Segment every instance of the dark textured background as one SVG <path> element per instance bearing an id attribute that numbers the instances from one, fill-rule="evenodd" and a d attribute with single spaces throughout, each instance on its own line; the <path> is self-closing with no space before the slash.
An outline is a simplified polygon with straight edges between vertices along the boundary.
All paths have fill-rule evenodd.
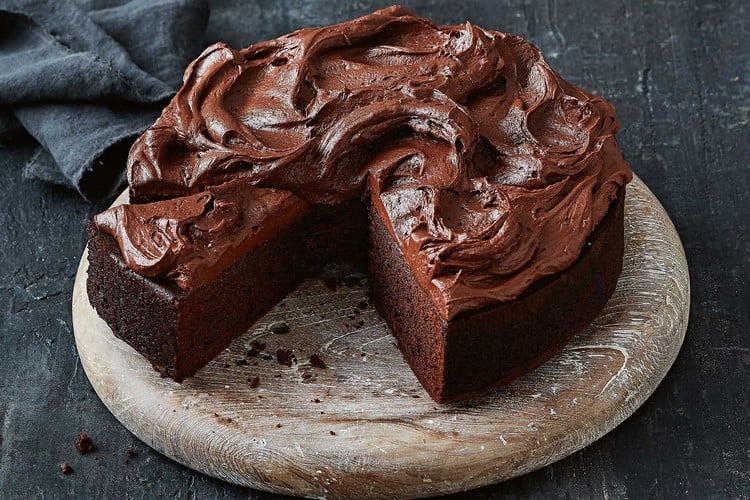
<path id="1" fill-rule="evenodd" d="M 750 9 L 744 1 L 703 2 L 657 1 L 469 1 L 433 0 L 402 3 L 442 23 L 471 22 L 528 37 L 542 49 L 550 63 L 568 79 L 613 101 L 623 124 L 618 138 L 625 156 L 666 207 L 680 233 L 688 257 L 692 281 L 692 309 L 686 340 L 676 363 L 656 392 L 631 418 L 602 439 L 570 457 L 532 474 L 470 493 L 477 498 L 665 498 L 750 498 L 750 343 L 747 336 L 750 319 L 750 224 Z M 71 327 L 71 293 L 76 267 L 86 241 L 82 222 L 102 207 L 85 203 L 75 193 L 22 179 L 21 170 L 31 153 L 30 145 L 20 139 L 0 154 L 0 498 L 277 498 L 216 481 L 172 462 L 137 440 L 108 413 L 93 391 L 79 364 Z M 207 41 L 225 40 L 237 47 L 306 26 L 333 23 L 365 13 L 388 2 L 354 1 L 245 1 L 246 16 L 227 13 L 228 0 L 214 2 Z M 78 430 L 90 432 L 99 450 L 93 455 L 79 456 L 72 447 Z M 60 462 L 68 460 L 76 472 L 63 478 L 57 470 Z M 122 461 L 129 445 L 138 453 L 127 466 Z"/>

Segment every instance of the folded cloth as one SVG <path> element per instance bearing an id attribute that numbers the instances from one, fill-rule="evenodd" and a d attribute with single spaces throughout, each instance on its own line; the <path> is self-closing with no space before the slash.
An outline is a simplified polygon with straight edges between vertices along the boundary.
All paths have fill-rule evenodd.
<path id="1" fill-rule="evenodd" d="M 25 168 L 25 175 L 74 188 L 90 200 L 112 195 L 123 181 L 124 160 L 132 140 L 154 121 L 168 98 L 179 88 L 184 68 L 201 50 L 209 12 L 206 0 L 0 0 L 0 138 L 16 133 L 21 127 L 39 142 L 39 148 Z"/>

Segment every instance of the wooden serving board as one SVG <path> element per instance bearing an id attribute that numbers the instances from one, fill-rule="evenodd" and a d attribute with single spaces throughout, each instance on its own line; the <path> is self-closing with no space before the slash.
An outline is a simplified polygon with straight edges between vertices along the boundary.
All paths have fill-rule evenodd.
<path id="1" fill-rule="evenodd" d="M 76 280 L 73 301 L 74 329 L 81 362 L 96 392 L 114 415 L 141 440 L 172 459 L 201 472 L 239 485 L 286 494 L 317 497 L 420 497 L 472 489 L 535 470 L 571 454 L 607 433 L 635 411 L 660 383 L 678 353 L 687 326 L 690 298 L 688 269 L 681 242 L 666 212 L 648 188 L 637 178 L 627 187 L 625 268 L 613 298 L 592 325 L 574 338 L 561 354 L 504 389 L 467 402 L 439 406 L 427 396 L 397 350 L 387 327 L 371 307 L 355 314 L 355 306 L 366 299 L 366 287 L 340 287 L 331 292 L 320 279 L 309 279 L 194 377 L 181 384 L 160 377 L 138 353 L 115 337 L 89 304 L 86 292 L 87 260 L 84 252 Z M 247 358 L 253 341 L 266 343 L 265 353 L 275 354 L 277 349 L 293 349 L 297 362 L 288 367 L 262 356 Z M 292 329 L 286 334 L 272 334 L 269 324 L 284 320 Z M 328 366 L 324 369 L 311 365 L 309 355 L 318 354 Z M 249 381 L 258 376 L 258 387 Z"/>

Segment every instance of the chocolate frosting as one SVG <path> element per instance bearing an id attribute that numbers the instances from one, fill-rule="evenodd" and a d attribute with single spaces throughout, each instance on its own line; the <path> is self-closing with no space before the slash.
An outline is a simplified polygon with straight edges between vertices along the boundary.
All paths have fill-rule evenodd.
<path id="1" fill-rule="evenodd" d="M 133 146 L 128 163 L 131 196 L 141 200 L 192 195 L 235 178 L 260 187 L 286 190 L 311 203 L 333 204 L 368 195 L 441 315 L 448 320 L 460 312 L 519 297 L 536 280 L 569 268 L 631 174 L 613 137 L 619 126 L 611 104 L 568 83 L 553 71 L 535 47 L 517 36 L 480 29 L 473 25 L 439 26 L 400 7 L 391 7 L 343 24 L 299 31 L 236 51 L 220 43 L 210 47 L 186 69 L 183 86 L 159 118 Z M 116 230 L 124 254 L 143 254 L 150 244 L 132 230 Z M 169 259 L 153 268 L 154 275 L 170 277 L 193 265 L 187 260 Z M 243 237 L 240 231 L 218 232 L 216 242 Z M 118 225 L 132 224 L 122 218 Z"/>
<path id="2" fill-rule="evenodd" d="M 99 229 L 113 236 L 118 242 L 126 265 L 135 272 L 153 278 L 164 278 L 173 282 L 183 289 L 188 291 L 204 283 L 230 265 L 240 256 L 255 246 L 271 239 L 282 229 L 298 219 L 309 210 L 311 205 L 287 191 L 257 188 L 243 180 L 235 180 L 193 195 L 145 204 L 119 205 L 95 216 L 94 221 Z"/>

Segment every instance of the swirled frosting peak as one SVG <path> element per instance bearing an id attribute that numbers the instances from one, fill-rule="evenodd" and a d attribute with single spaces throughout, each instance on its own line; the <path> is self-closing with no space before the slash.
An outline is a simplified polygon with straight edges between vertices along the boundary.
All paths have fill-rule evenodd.
<path id="1" fill-rule="evenodd" d="M 298 220 L 309 210 L 309 204 L 287 191 L 257 188 L 242 180 L 233 180 L 192 195 L 144 204 L 129 204 L 119 205 L 95 216 L 94 221 L 98 228 L 117 240 L 126 265 L 135 272 L 152 278 L 172 280 L 179 287 L 188 291 L 201 285 L 228 267 L 239 257 L 252 248 L 269 240 L 288 225 Z"/>
<path id="2" fill-rule="evenodd" d="M 155 124 L 133 145 L 128 165 L 131 195 L 139 200 L 189 196 L 236 178 L 259 187 L 287 190 L 310 203 L 335 204 L 351 198 L 368 196 L 441 314 L 448 319 L 463 311 L 518 297 L 536 280 L 569 268 L 631 174 L 613 137 L 619 126 L 611 104 L 570 84 L 553 71 L 536 48 L 519 37 L 471 25 L 439 26 L 400 7 L 391 7 L 342 24 L 302 30 L 237 51 L 222 44 L 212 45 L 186 69 L 183 86 Z"/>

